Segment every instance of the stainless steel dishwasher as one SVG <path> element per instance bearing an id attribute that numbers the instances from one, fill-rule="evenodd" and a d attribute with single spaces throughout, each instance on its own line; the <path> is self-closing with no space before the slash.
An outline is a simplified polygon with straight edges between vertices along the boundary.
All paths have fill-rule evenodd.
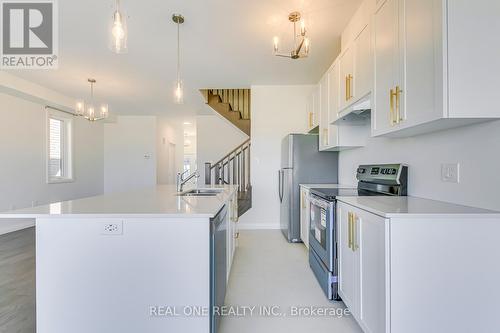
<path id="1" fill-rule="evenodd" d="M 210 222 L 210 305 L 210 332 L 214 333 L 218 332 L 220 322 L 220 318 L 214 308 L 218 308 L 223 307 L 226 293 L 227 273 L 227 259 L 226 255 L 227 241 L 227 224 L 225 223 L 227 215 L 227 206 L 225 205 Z"/>

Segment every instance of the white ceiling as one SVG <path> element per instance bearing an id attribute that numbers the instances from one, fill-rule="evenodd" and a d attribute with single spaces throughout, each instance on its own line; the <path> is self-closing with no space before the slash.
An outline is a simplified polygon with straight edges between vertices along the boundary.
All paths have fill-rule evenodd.
<path id="1" fill-rule="evenodd" d="M 253 84 L 311 84 L 317 82 L 339 51 L 341 32 L 362 0 L 175 0 L 122 0 L 122 5 L 128 16 L 128 54 L 114 55 L 108 48 L 109 29 L 114 0 L 59 0 L 59 70 L 10 71 L 11 73 L 51 88 L 73 97 L 87 97 L 89 93 L 87 77 L 97 78 L 96 97 L 105 100 L 110 104 L 110 112 L 117 114 L 194 114 L 204 109 L 202 99 L 197 89 L 206 87 L 221 88 L 248 87 Z M 276 57 L 272 56 L 272 36 L 279 35 L 282 45 L 291 40 L 292 25 L 287 20 L 288 13 L 295 10 L 301 11 L 305 17 L 309 35 L 311 39 L 311 53 L 309 58 L 297 60 Z M 182 13 L 187 21 L 181 26 L 181 74 L 185 87 L 185 104 L 181 106 L 173 104 L 173 88 L 176 75 L 176 26 L 171 19 L 172 13 Z"/>

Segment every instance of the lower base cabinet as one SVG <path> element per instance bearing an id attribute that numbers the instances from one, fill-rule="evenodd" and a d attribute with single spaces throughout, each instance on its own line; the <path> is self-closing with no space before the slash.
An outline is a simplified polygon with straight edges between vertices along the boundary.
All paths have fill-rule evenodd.
<path id="1" fill-rule="evenodd" d="M 337 213 L 338 219 L 339 255 L 339 293 L 344 302 L 365 332 L 386 332 L 386 260 L 385 256 L 386 250 L 386 226 L 385 219 L 345 204 L 339 203 Z"/>
<path id="2" fill-rule="evenodd" d="M 365 333 L 439 333 L 446 332 L 461 333 L 498 331 L 500 320 L 498 313 L 500 294 L 500 266 L 497 261 L 500 250 L 500 215 L 496 214 L 488 216 L 471 214 L 417 216 L 384 218 L 340 201 L 337 206 L 339 265 L 339 294 Z"/>

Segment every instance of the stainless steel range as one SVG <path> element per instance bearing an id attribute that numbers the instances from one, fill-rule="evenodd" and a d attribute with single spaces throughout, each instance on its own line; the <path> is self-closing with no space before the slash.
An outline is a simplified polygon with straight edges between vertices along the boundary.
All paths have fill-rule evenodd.
<path id="1" fill-rule="evenodd" d="M 338 269 L 337 260 L 336 208 L 336 197 L 341 196 L 383 196 L 387 195 L 400 196 L 407 196 L 407 189 L 408 167 L 402 164 L 386 164 L 382 165 L 361 165 L 357 170 L 358 188 L 310 189 L 310 211 L 309 260 L 310 266 L 322 288 L 329 299 L 339 300 L 337 289 L 337 273 Z"/>

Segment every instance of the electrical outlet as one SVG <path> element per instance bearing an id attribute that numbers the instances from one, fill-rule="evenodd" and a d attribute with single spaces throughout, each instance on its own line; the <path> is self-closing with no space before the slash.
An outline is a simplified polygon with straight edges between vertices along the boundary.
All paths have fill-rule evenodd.
<path id="1" fill-rule="evenodd" d="M 123 221 L 109 222 L 100 222 L 100 227 L 101 235 L 122 235 L 123 233 Z"/>
<path id="2" fill-rule="evenodd" d="M 459 163 L 449 163 L 445 164 L 442 164 L 441 169 L 441 179 L 443 182 L 458 183 L 459 183 L 460 179 L 459 174 L 460 169 L 459 167 Z"/>

